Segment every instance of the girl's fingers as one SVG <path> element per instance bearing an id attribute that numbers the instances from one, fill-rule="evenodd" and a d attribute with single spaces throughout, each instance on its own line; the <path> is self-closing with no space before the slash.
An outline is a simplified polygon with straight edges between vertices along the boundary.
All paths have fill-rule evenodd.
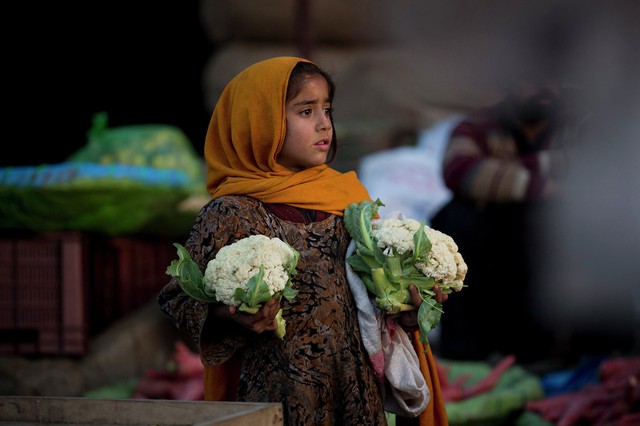
<path id="1" fill-rule="evenodd" d="M 438 285 L 435 285 L 434 287 L 435 297 L 436 301 L 441 304 L 445 302 L 448 298 L 448 294 L 443 293 L 441 289 L 440 289 Z"/>
<path id="2" fill-rule="evenodd" d="M 277 329 L 277 322 L 276 318 L 275 318 L 280 307 L 279 303 L 275 300 L 270 300 L 261 308 L 259 312 L 254 315 L 250 315 L 252 322 L 251 327 L 255 332 L 260 333 L 267 330 L 272 331 Z"/>
<path id="3" fill-rule="evenodd" d="M 264 306 L 255 314 L 244 313 L 234 306 L 217 306 L 214 308 L 217 316 L 229 318 L 233 319 L 245 327 L 257 333 L 260 333 L 267 330 L 272 331 L 277 329 L 278 324 L 276 318 L 275 318 L 280 308 L 280 305 L 278 301 L 273 299 L 264 304 Z"/>
<path id="4" fill-rule="evenodd" d="M 419 307 L 422 302 L 422 300 L 419 294 L 417 287 L 413 285 L 409 285 L 408 288 L 411 298 L 412 304 L 417 307 Z"/>
<path id="5" fill-rule="evenodd" d="M 275 319 L 275 317 L 277 313 L 280 308 L 280 306 L 278 302 L 272 299 L 273 300 L 271 300 L 265 304 L 265 316 L 266 318 Z"/>
<path id="6" fill-rule="evenodd" d="M 418 325 L 417 311 L 412 311 L 408 312 L 405 312 L 401 317 L 401 324 L 408 327 L 414 327 Z"/>

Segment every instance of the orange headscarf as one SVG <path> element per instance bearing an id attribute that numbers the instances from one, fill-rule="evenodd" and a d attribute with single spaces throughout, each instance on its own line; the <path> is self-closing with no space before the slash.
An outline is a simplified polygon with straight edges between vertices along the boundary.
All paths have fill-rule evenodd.
<path id="1" fill-rule="evenodd" d="M 212 116 L 206 137 L 204 153 L 207 164 L 207 189 L 213 198 L 231 194 L 247 195 L 268 203 L 282 203 L 302 208 L 324 211 L 342 216 L 345 207 L 353 202 L 357 203 L 370 198 L 367 190 L 358 179 L 355 172 L 341 173 L 324 164 L 297 172 L 293 172 L 277 163 L 276 158 L 282 148 L 286 132 L 285 100 L 290 75 L 297 62 L 312 62 L 306 59 L 295 57 L 275 57 L 251 65 L 232 79 L 221 94 Z"/>

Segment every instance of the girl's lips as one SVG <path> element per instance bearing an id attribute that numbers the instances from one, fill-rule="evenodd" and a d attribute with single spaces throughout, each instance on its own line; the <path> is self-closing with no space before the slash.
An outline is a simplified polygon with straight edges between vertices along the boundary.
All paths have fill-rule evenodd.
<path id="1" fill-rule="evenodd" d="M 313 145 L 323 150 L 328 150 L 330 146 L 330 142 L 329 139 L 324 139 Z"/>

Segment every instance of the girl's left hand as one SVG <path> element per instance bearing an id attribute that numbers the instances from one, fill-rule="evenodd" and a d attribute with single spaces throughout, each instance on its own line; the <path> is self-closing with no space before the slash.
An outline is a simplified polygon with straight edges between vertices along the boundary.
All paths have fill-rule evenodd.
<path id="1" fill-rule="evenodd" d="M 411 302 L 416 308 L 415 310 L 402 312 L 399 316 L 398 323 L 404 328 L 410 330 L 418 328 L 418 309 L 421 305 L 422 301 L 417 288 L 413 285 L 409 285 L 408 288 L 411 298 Z M 448 294 L 444 294 L 437 284 L 433 289 L 436 301 L 441 304 L 445 302 L 448 298 Z"/>

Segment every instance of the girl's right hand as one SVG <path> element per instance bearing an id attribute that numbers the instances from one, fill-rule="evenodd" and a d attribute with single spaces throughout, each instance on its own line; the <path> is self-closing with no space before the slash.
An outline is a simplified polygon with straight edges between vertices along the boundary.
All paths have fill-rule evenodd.
<path id="1" fill-rule="evenodd" d="M 264 304 L 262 308 L 255 314 L 250 314 L 239 311 L 235 306 L 228 306 L 220 304 L 213 307 L 213 314 L 217 317 L 231 319 L 248 329 L 256 333 L 261 333 L 265 331 L 274 331 L 277 327 L 276 315 L 281 306 L 277 300 L 273 299 Z"/>

